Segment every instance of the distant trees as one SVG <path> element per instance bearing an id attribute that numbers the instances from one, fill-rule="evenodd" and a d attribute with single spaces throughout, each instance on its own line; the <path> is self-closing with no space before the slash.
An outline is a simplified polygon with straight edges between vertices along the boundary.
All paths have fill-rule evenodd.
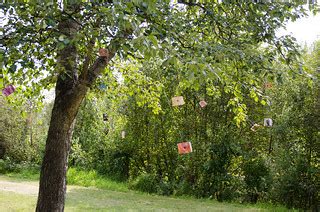
<path id="1" fill-rule="evenodd" d="M 19 101 L 24 99 L 18 94 L 9 98 L 15 104 L 10 104 L 2 97 L 0 97 L 0 110 L 1 114 L 0 121 L 0 159 L 8 160 L 8 162 L 13 166 L 6 171 L 15 171 L 10 169 L 15 169 L 14 165 L 25 164 L 34 164 L 39 166 L 41 164 L 46 135 L 48 129 L 50 116 L 51 104 L 46 104 L 44 107 L 38 104 L 33 98 L 26 101 Z"/>
<path id="2" fill-rule="evenodd" d="M 132 188 L 162 194 L 190 195 L 215 198 L 220 201 L 231 200 L 254 202 L 268 200 L 284 204 L 291 207 L 316 210 L 319 203 L 319 139 L 319 117 L 318 108 L 319 76 L 311 58 L 317 52 L 304 53 L 302 68 L 298 63 L 294 63 L 291 69 L 275 61 L 273 68 L 278 74 L 263 76 L 262 72 L 256 76 L 264 79 L 257 87 L 256 97 L 246 86 L 239 86 L 245 106 L 246 121 L 237 126 L 235 109 L 227 103 L 236 95 L 225 91 L 226 85 L 218 81 L 205 80 L 199 81 L 199 89 L 177 82 L 176 76 L 168 73 L 169 68 L 163 68 L 162 71 L 154 69 L 153 63 L 145 63 L 139 69 L 123 66 L 120 72 L 128 72 L 123 77 L 122 82 L 113 90 L 117 95 L 110 94 L 107 89 L 101 99 L 89 100 L 91 107 L 81 109 L 77 128 L 74 135 L 82 145 L 86 145 L 93 141 L 92 137 L 80 136 L 82 126 L 94 121 L 102 124 L 110 130 L 104 139 L 95 144 L 91 143 L 89 148 L 94 149 L 90 157 L 95 158 L 92 166 L 101 173 L 118 180 L 128 179 Z M 178 155 L 177 144 L 182 141 L 192 141 L 193 152 L 187 155 Z M 177 92 L 184 97 L 185 105 L 178 107 L 171 106 L 171 99 Z M 273 127 L 263 127 L 263 120 L 267 117 L 273 119 Z M 103 111 L 107 113 L 111 121 L 103 123 L 102 116 Z M 202 109 L 198 102 L 203 99 L 209 104 Z M 121 139 L 121 130 L 126 132 L 125 138 Z M 254 124 L 259 124 L 255 131 L 250 127 Z M 116 129 L 112 129 L 113 123 L 117 120 Z M 266 88 L 264 82 L 268 82 L 272 85 Z M 103 102 L 109 106 L 98 107 Z M 89 117 L 93 110 L 94 120 Z M 102 126 L 99 137 L 103 134 Z M 89 129 L 97 124 L 92 123 Z M 97 107 L 92 108 L 93 102 Z"/>

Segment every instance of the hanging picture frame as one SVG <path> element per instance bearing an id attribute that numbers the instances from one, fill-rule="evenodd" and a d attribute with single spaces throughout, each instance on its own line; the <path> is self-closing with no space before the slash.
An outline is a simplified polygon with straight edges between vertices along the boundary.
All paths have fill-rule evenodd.
<path id="1" fill-rule="evenodd" d="M 267 127 L 272 127 L 273 125 L 273 120 L 270 118 L 264 118 L 264 126 Z"/>
<path id="2" fill-rule="evenodd" d="M 266 82 L 264 85 L 265 88 L 268 89 L 272 88 L 273 86 L 271 82 Z"/>
<path id="3" fill-rule="evenodd" d="M 104 57 L 108 57 L 109 53 L 108 50 L 104 49 L 105 48 L 100 48 L 99 51 L 99 56 Z"/>
<path id="4" fill-rule="evenodd" d="M 203 108 L 207 106 L 207 102 L 203 100 L 202 99 L 199 103 L 200 107 Z"/>
<path id="5" fill-rule="evenodd" d="M 191 142 L 182 142 L 177 144 L 178 149 L 178 153 L 181 154 L 187 154 L 192 152 L 192 147 Z"/>
<path id="6" fill-rule="evenodd" d="M 14 92 L 15 91 L 15 87 L 13 85 L 9 85 L 2 90 L 3 95 L 8 96 Z"/>
<path id="7" fill-rule="evenodd" d="M 185 104 L 183 97 L 184 96 L 174 96 L 176 97 L 172 97 L 172 106 L 181 106 Z"/>

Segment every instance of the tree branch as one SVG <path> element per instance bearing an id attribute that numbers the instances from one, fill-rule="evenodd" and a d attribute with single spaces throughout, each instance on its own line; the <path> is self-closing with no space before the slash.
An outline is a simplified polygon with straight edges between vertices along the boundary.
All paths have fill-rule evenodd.
<path id="1" fill-rule="evenodd" d="M 115 55 L 117 51 L 121 45 L 121 43 L 128 39 L 128 37 L 132 34 L 132 30 L 127 30 L 123 32 L 119 32 L 119 34 L 123 33 L 123 36 L 117 36 L 112 39 L 107 49 L 105 49 L 106 53 L 100 55 L 90 67 L 82 73 L 79 79 L 79 83 L 89 87 L 91 87 L 94 82 L 99 75 L 101 75 L 102 72 L 106 67 L 110 61 Z"/>
<path id="2" fill-rule="evenodd" d="M 81 80 L 86 80 L 88 75 L 88 70 L 90 62 L 92 58 L 92 53 L 94 46 L 96 37 L 94 36 L 90 39 L 87 50 L 87 54 L 85 60 L 83 64 L 83 66 L 81 74 L 79 78 Z M 102 19 L 98 18 L 96 24 L 95 22 L 94 28 L 98 28 L 100 26 L 101 20 Z"/>
<path id="3" fill-rule="evenodd" d="M 99 56 L 93 64 L 88 70 L 88 75 L 87 80 L 83 81 L 88 87 L 92 87 L 91 86 L 96 79 L 106 67 L 107 65 L 110 61 L 115 55 L 116 51 L 110 52 L 109 50 L 108 52 L 108 56 Z"/>
<path id="4" fill-rule="evenodd" d="M 178 3 L 184 4 L 188 6 L 197 6 L 206 11 L 207 11 L 207 10 L 203 4 L 197 3 L 191 2 L 193 1 L 178 0 Z"/>

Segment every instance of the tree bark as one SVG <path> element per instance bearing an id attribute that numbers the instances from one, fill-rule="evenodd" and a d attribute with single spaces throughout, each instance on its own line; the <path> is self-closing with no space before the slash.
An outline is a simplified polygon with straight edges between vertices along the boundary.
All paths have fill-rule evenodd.
<path id="1" fill-rule="evenodd" d="M 68 160 L 68 156 L 70 147 L 74 120 L 77 114 L 82 101 L 86 95 L 89 88 L 95 81 L 114 55 L 116 53 L 111 51 L 107 57 L 99 56 L 89 69 L 82 72 L 78 79 L 76 68 L 73 66 L 76 62 L 77 55 L 75 47 L 71 45 L 64 48 L 58 57 L 59 64 L 62 66 L 63 70 L 59 76 L 56 85 L 56 94 L 46 143 L 45 152 L 42 164 L 40 176 L 40 182 L 38 198 L 36 211 L 43 212 L 60 211 L 64 211 L 64 207 L 66 187 L 66 176 Z"/>
<path id="2" fill-rule="evenodd" d="M 77 68 L 77 50 L 75 44 L 68 44 L 58 53 L 57 64 L 57 68 L 60 74 L 59 74 L 56 85 L 56 94 L 46 143 L 45 152 L 41 168 L 38 199 L 36 211 L 46 212 L 57 211 L 64 211 L 64 207 L 66 187 L 66 177 L 68 158 L 74 121 L 82 101 L 88 90 L 88 85 L 79 82 Z M 71 18 L 62 20 L 59 24 L 59 31 L 70 40 L 72 40 L 76 34 L 79 28 L 79 24 Z"/>
<path id="3" fill-rule="evenodd" d="M 92 39 L 87 46 L 87 57 L 85 58 L 80 76 L 78 78 L 78 69 L 77 64 L 79 63 L 75 42 L 71 42 L 67 45 L 58 53 L 57 64 L 57 70 L 59 74 L 56 85 L 56 94 L 46 143 L 45 152 L 41 168 L 38 199 L 37 204 L 36 211 L 41 212 L 64 211 L 64 207 L 66 187 L 66 177 L 68 161 L 68 156 L 71 144 L 72 133 L 75 119 L 82 101 L 85 97 L 87 92 L 101 73 L 106 67 L 109 62 L 114 56 L 120 41 L 115 40 L 110 44 L 113 48 L 106 51 L 105 55 L 101 55 L 89 66 L 94 45 L 95 37 L 92 35 Z M 75 36 L 78 32 L 80 27 L 78 22 L 71 17 L 67 16 L 66 18 L 62 19 L 58 26 L 59 32 L 71 41 L 74 41 Z M 77 11 L 77 3 L 67 8 Z M 99 27 L 100 21 L 98 19 L 95 27 Z"/>
<path id="4" fill-rule="evenodd" d="M 75 119 L 82 101 L 86 95 L 89 88 L 95 80 L 96 78 L 106 66 L 110 59 L 99 57 L 89 70 L 88 75 L 88 80 L 78 80 L 71 83 L 72 79 L 65 79 L 59 78 L 56 87 L 56 96 L 52 113 L 46 144 L 44 157 L 41 168 L 39 192 L 36 211 L 46 212 L 55 211 L 63 211 L 64 207 L 66 187 L 66 176 L 68 161 L 68 156 L 70 148 L 72 133 Z"/>
<path id="5" fill-rule="evenodd" d="M 87 92 L 87 87 L 80 85 L 75 92 L 68 95 L 56 96 L 52 113 L 52 115 L 46 143 L 45 153 L 42 165 L 41 171 L 39 193 L 36 211 L 63 211 L 64 207 L 66 187 L 66 177 L 68 157 L 70 146 L 73 127 L 72 126 L 81 103 Z"/>

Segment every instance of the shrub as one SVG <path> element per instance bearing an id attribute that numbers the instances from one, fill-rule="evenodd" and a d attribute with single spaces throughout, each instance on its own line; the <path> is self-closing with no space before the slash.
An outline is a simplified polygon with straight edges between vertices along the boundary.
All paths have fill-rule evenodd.
<path id="1" fill-rule="evenodd" d="M 125 151 L 112 149 L 111 148 L 104 151 L 102 149 L 99 153 L 95 162 L 96 165 L 95 168 L 99 173 L 106 176 L 111 179 L 118 181 L 124 181 L 128 180 L 129 176 L 129 170 L 130 154 L 126 152 Z"/>
<path id="2" fill-rule="evenodd" d="M 16 163 L 8 158 L 7 158 L 4 160 L 0 159 L 0 174 L 5 174 L 10 176 L 14 176 L 18 178 L 31 179 L 37 180 L 39 179 L 40 167 L 39 165 L 33 163 L 27 162 Z"/>
<path id="3" fill-rule="evenodd" d="M 90 154 L 83 150 L 78 138 L 73 138 L 72 141 L 71 149 L 69 157 L 69 165 L 80 168 L 91 168 L 92 160 Z"/>
<path id="4" fill-rule="evenodd" d="M 179 196 L 188 195 L 192 195 L 193 193 L 193 189 L 190 183 L 189 184 L 186 180 L 182 180 L 179 184 L 177 184 L 175 189 L 174 191 L 174 195 Z"/>
<path id="5" fill-rule="evenodd" d="M 161 180 L 159 184 L 158 190 L 157 193 L 161 195 L 166 195 L 168 196 L 173 194 L 174 190 L 174 184 L 166 181 L 165 180 Z"/>
<path id="6" fill-rule="evenodd" d="M 6 172 L 5 165 L 5 161 L 1 159 L 0 160 L 0 174 L 4 174 Z"/>
<path id="7" fill-rule="evenodd" d="M 155 193 L 158 191 L 159 187 L 158 183 L 159 183 L 154 175 L 145 173 L 140 175 L 136 178 L 133 180 L 129 182 L 129 188 L 132 189 L 144 192 L 151 193 Z"/>
<path id="8" fill-rule="evenodd" d="M 246 201 L 248 201 L 252 203 L 256 203 L 263 193 L 267 191 L 271 182 L 270 173 L 269 169 L 262 158 L 256 158 L 250 160 L 245 163 L 243 169 L 245 178 L 244 179 L 246 186 L 247 192 Z"/>
<path id="9" fill-rule="evenodd" d="M 320 195 L 320 181 L 319 177 L 320 175 L 320 171 L 314 167 L 311 167 L 305 159 L 299 158 L 295 165 L 292 169 L 288 169 L 283 176 L 279 179 L 278 186 L 276 189 L 276 197 L 278 201 L 285 205 L 289 208 L 300 208 L 305 210 L 312 209 L 315 211 L 319 210 L 320 205 L 319 201 Z"/>

